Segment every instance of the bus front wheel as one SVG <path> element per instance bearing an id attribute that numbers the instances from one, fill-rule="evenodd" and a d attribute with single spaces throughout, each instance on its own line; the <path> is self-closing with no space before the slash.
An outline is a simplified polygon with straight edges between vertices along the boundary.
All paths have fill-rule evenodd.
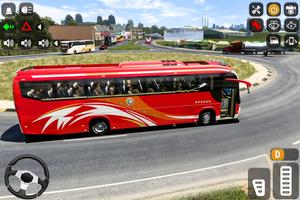
<path id="1" fill-rule="evenodd" d="M 204 111 L 200 114 L 199 119 L 199 123 L 202 125 L 210 125 L 215 123 L 215 115 L 213 111 L 206 110 L 208 111 Z"/>
<path id="2" fill-rule="evenodd" d="M 98 120 L 93 120 L 90 124 L 90 131 L 93 135 L 100 136 L 107 134 L 108 130 L 109 130 L 109 126 L 107 122 L 101 119 L 96 119 Z"/>

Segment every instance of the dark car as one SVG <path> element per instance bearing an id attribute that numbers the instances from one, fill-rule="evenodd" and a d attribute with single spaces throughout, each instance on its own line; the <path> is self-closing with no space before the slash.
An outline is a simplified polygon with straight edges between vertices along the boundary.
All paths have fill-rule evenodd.
<path id="1" fill-rule="evenodd" d="M 108 48 L 108 46 L 104 44 L 102 45 L 100 45 L 99 50 L 107 50 Z"/>

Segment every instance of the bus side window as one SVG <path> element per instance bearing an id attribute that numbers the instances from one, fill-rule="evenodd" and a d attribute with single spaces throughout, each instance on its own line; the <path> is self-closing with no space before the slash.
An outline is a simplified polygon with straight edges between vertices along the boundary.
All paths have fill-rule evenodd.
<path id="1" fill-rule="evenodd" d="M 101 87 L 101 80 L 90 80 L 92 81 L 87 81 L 86 90 L 87 96 L 103 96 L 104 94 L 103 89 Z"/>
<path id="2" fill-rule="evenodd" d="M 106 95 L 109 96 L 119 95 L 121 93 L 122 87 L 122 80 L 121 82 L 116 80 L 117 79 L 111 79 L 106 81 L 105 92 Z"/>
<path id="3" fill-rule="evenodd" d="M 175 90 L 173 82 L 173 79 L 174 81 L 173 77 L 164 77 L 163 80 L 163 84 L 166 92 L 170 92 Z"/>
<path id="4" fill-rule="evenodd" d="M 133 94 L 132 90 L 133 90 L 131 81 L 132 80 L 129 79 L 125 80 L 125 86 L 124 84 L 125 88 L 125 93 L 128 94 Z"/>
<path id="5" fill-rule="evenodd" d="M 49 82 L 21 82 L 20 84 L 22 95 L 23 97 L 37 99 L 43 99 L 48 98 L 48 96 L 47 91 L 51 91 L 50 84 Z"/>
<path id="6" fill-rule="evenodd" d="M 83 88 L 84 82 L 82 81 L 74 81 L 72 84 L 73 91 L 73 95 L 74 97 L 78 97 L 85 96 L 84 87 Z"/>
<path id="7" fill-rule="evenodd" d="M 125 94 L 135 94 L 144 93 L 144 88 L 143 84 L 144 85 L 141 80 L 142 79 L 128 79 L 123 81 L 125 81 L 124 85 L 125 83 Z"/>
<path id="8" fill-rule="evenodd" d="M 189 90 L 189 86 L 185 78 L 187 77 L 184 76 L 182 76 L 178 78 L 177 85 L 177 90 L 182 91 Z"/>
<path id="9" fill-rule="evenodd" d="M 143 93 L 153 93 L 157 90 L 155 90 L 156 87 L 152 77 L 144 77 L 140 79 L 141 82 L 143 86 Z"/>
<path id="10" fill-rule="evenodd" d="M 58 82 L 54 82 L 54 87 L 57 87 L 55 88 L 56 90 L 56 97 L 59 98 L 63 98 L 68 96 L 67 90 L 68 90 L 67 84 L 65 82 L 59 81 Z"/>

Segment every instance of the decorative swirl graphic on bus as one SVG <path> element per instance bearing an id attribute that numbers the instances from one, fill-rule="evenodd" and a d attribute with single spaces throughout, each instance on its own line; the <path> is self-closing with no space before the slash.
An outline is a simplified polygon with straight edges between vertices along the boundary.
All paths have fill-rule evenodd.
<path id="1" fill-rule="evenodd" d="M 34 121 L 32 122 L 34 123 L 44 119 L 49 118 L 45 124 L 42 131 L 43 132 L 53 123 L 57 122 L 57 130 L 62 129 L 68 124 L 69 126 L 79 121 L 90 117 L 107 116 L 117 116 L 127 118 L 145 126 L 156 126 L 156 123 L 150 119 L 140 114 L 123 108 L 112 104 L 100 103 L 86 103 L 88 104 L 83 104 L 79 106 L 75 106 L 62 109 L 52 112 L 43 115 Z M 82 111 L 78 113 L 79 109 Z"/>

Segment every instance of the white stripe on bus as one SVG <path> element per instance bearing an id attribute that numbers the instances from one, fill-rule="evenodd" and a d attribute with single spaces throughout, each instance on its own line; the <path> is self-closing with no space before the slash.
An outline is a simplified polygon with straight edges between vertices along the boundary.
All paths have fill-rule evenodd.
<path id="1" fill-rule="evenodd" d="M 141 71 L 127 72 L 120 72 L 110 73 L 112 72 L 104 73 L 98 73 L 80 74 L 64 74 L 46 75 L 32 75 L 32 78 L 49 78 L 66 77 L 70 77 L 89 76 L 94 76 L 113 75 L 128 75 L 139 74 L 139 75 L 143 74 L 160 73 L 164 74 L 165 73 L 169 73 L 188 72 L 199 72 L 208 71 L 208 69 L 200 69 L 194 70 L 196 69 L 193 69 L 189 70 L 165 70 L 149 71 L 145 71 L 139 72 Z M 209 71 L 221 71 L 228 72 L 231 70 L 219 69 L 209 69 Z"/>

